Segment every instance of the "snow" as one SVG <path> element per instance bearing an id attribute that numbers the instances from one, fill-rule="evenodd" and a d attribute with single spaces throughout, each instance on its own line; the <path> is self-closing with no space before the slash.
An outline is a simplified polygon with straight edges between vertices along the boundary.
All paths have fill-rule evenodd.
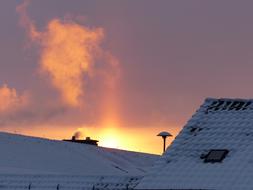
<path id="1" fill-rule="evenodd" d="M 253 183 L 252 179 L 253 175 L 253 113 L 253 100 L 231 99 L 207 99 L 196 113 L 189 121 L 162 157 L 158 159 L 153 168 L 144 177 L 137 186 L 136 189 L 208 189 L 230 190 L 237 189 L 249 190 L 253 188 Z M 222 162 L 212 163 L 206 163 L 199 157 L 208 153 L 212 149 L 226 149 L 230 151 Z"/>
<path id="2" fill-rule="evenodd" d="M 96 188 L 117 189 L 126 189 L 127 186 L 132 188 L 136 186 L 139 181 L 152 166 L 154 162 L 159 156 L 150 154 L 135 152 L 106 148 L 83 144 L 39 138 L 25 136 L 0 132 L 0 189 L 28 189 L 29 184 L 36 189 L 56 189 L 58 184 L 62 187 L 59 189 L 92 189 L 94 185 Z"/>
<path id="3" fill-rule="evenodd" d="M 110 190 L 108 189 L 121 190 L 125 190 L 126 188 L 133 189 L 137 184 L 141 177 L 119 176 L 87 176 L 65 175 L 22 175 L 8 175 L 0 175 L 0 189 L 29 189 L 30 185 L 30 189 L 43 190 L 50 190 L 57 189 L 57 186 L 59 186 L 59 189 L 71 190 L 75 189 L 82 190 L 92 190 L 93 188 L 98 189 L 103 189 Z"/>
<path id="4" fill-rule="evenodd" d="M 12 173 L 17 174 L 21 173 L 24 174 L 38 174 L 42 173 L 53 174 L 63 174 L 96 175 L 143 175 L 158 157 L 157 155 L 148 154 L 114 149 L 104 148 L 91 145 L 82 144 L 60 141 L 17 135 L 6 133 L 0 133 L 0 148 L 1 152 L 0 161 L 0 174 Z"/>

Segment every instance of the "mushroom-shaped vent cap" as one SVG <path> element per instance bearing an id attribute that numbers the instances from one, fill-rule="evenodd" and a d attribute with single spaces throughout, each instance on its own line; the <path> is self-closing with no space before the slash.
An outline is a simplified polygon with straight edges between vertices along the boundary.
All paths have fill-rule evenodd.
<path id="1" fill-rule="evenodd" d="M 168 137 L 169 136 L 173 136 L 171 134 L 165 131 L 160 132 L 157 136 Z"/>

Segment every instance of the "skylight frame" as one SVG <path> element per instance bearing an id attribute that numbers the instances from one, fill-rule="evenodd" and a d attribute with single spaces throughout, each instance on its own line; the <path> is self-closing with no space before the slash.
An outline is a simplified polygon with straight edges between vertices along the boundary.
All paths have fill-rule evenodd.
<path id="1" fill-rule="evenodd" d="M 217 162 L 219 163 L 223 161 L 229 152 L 229 150 L 225 149 L 211 149 L 205 157 L 204 160 L 205 163 L 217 163 Z M 216 155 L 219 154 L 221 155 Z"/>

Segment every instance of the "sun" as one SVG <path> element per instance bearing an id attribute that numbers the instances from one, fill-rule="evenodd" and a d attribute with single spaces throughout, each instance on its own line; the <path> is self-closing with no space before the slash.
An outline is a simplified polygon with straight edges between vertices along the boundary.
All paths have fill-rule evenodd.
<path id="1" fill-rule="evenodd" d="M 100 145 L 104 147 L 115 148 L 119 148 L 118 144 L 119 144 L 117 140 L 115 139 L 108 138 L 104 138 L 100 143 Z"/>
<path id="2" fill-rule="evenodd" d="M 101 140 L 99 142 L 100 146 L 112 148 L 120 148 L 120 136 L 117 130 L 113 128 L 107 128 L 105 129 L 101 132 L 100 137 Z"/>

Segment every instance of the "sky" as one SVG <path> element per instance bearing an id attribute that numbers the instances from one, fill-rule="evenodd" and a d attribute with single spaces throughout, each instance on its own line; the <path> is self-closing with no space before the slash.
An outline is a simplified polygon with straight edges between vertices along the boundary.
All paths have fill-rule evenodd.
<path id="1" fill-rule="evenodd" d="M 84 137 L 89 136 L 100 141 L 100 145 L 117 148 L 160 154 L 162 150 L 162 139 L 156 136 L 161 131 L 168 131 L 174 135 L 168 141 L 168 145 L 182 128 L 187 121 L 207 97 L 253 98 L 252 84 L 253 78 L 253 44 L 252 1 L 208 1 L 194 0 L 188 1 L 146 0 L 130 1 L 106 0 L 102 1 L 96 0 L 32 0 L 28 1 L 14 0 L 1 0 L 0 8 L 0 130 L 15 133 L 55 139 L 71 138 L 72 134 L 79 130 Z"/>

